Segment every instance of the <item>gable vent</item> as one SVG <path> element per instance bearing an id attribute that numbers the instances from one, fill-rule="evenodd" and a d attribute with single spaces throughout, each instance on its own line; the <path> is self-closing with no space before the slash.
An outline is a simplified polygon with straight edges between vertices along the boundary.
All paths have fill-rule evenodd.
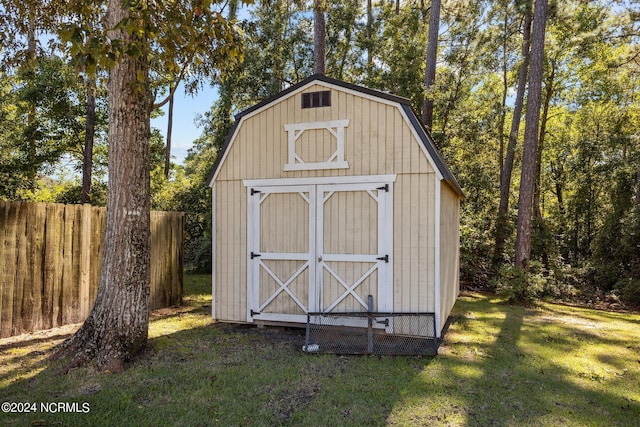
<path id="1" fill-rule="evenodd" d="M 302 108 L 313 108 L 331 106 L 331 91 L 320 91 L 316 92 L 304 93 L 302 95 Z"/>

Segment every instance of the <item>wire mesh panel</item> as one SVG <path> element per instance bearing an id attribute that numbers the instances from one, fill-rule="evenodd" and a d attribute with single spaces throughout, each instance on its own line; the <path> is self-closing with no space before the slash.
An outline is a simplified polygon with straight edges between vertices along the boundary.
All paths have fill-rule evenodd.
<path id="1" fill-rule="evenodd" d="M 437 355 L 438 343 L 435 332 L 435 313 L 398 313 L 355 312 L 351 313 L 309 313 L 307 317 L 307 325 L 305 343 L 302 350 L 309 353 L 404 355 Z"/>

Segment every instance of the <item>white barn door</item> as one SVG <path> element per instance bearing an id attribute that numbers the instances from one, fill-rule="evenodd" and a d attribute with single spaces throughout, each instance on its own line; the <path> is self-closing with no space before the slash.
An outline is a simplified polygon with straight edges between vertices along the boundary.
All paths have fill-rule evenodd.
<path id="1" fill-rule="evenodd" d="M 332 312 L 367 311 L 368 295 L 372 295 L 375 311 L 392 311 L 392 194 L 389 182 L 358 183 L 248 186 L 248 282 L 247 293 L 248 308 L 247 321 L 266 320 L 305 323 L 307 312 Z"/>
<path id="2" fill-rule="evenodd" d="M 315 186 L 269 186 L 248 188 L 248 209 L 249 213 L 248 230 L 248 307 L 247 320 L 274 320 L 290 322 L 306 321 L 306 314 L 310 308 L 310 296 L 314 293 L 315 271 L 314 253 L 315 243 Z"/>
<path id="3" fill-rule="evenodd" d="M 392 202 L 389 184 L 380 183 L 322 185 L 317 188 L 316 260 L 318 260 L 316 286 L 319 292 L 319 310 L 326 313 L 335 312 L 357 312 L 368 311 L 368 295 L 373 296 L 373 311 L 391 311 L 392 291 L 390 271 L 392 223 L 390 216 Z"/>

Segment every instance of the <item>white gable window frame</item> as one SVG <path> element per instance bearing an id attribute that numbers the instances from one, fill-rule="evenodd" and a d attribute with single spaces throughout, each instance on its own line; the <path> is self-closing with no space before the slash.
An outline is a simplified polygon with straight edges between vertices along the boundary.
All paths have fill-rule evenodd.
<path id="1" fill-rule="evenodd" d="M 336 120 L 316 122 L 309 122 L 289 124 L 285 124 L 284 127 L 288 134 L 288 162 L 284 166 L 283 171 L 315 170 L 338 169 L 347 169 L 349 166 L 344 157 L 345 145 L 345 128 L 349 126 L 350 119 L 345 119 L 341 120 Z M 308 130 L 327 130 L 336 140 L 336 150 L 328 159 L 322 162 L 305 162 L 300 155 L 296 154 L 296 143 L 303 133 Z"/>

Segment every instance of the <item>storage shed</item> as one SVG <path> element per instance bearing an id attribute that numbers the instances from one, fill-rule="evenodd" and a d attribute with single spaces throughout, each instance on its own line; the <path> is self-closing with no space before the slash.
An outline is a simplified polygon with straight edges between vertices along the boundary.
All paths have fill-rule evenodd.
<path id="1" fill-rule="evenodd" d="M 213 317 L 221 322 L 306 325 L 309 313 L 428 313 L 432 317 L 429 335 L 440 337 L 447 318 L 459 293 L 459 207 L 462 191 L 406 99 L 319 75 L 315 75 L 240 113 L 210 174 L 209 181 L 213 195 Z M 411 326 L 399 326 L 401 322 L 376 318 L 374 324 L 379 333 L 411 334 Z M 344 318 L 343 323 L 359 327 L 358 320 Z"/>

